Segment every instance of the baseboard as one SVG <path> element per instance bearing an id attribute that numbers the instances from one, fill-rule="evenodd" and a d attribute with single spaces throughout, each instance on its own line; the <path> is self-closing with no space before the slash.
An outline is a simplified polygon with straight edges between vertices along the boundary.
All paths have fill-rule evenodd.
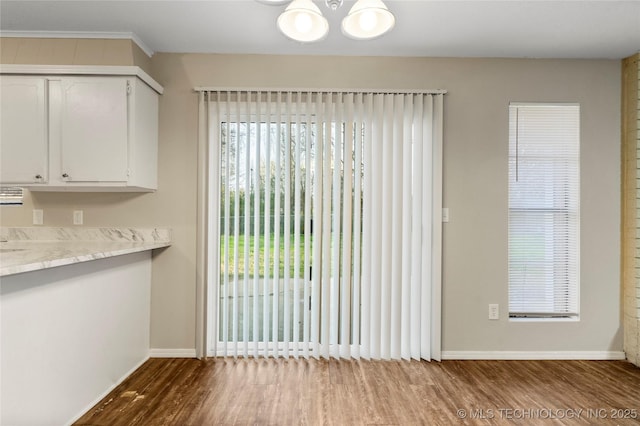
<path id="1" fill-rule="evenodd" d="M 195 349 L 185 348 L 172 349 L 156 348 L 152 348 L 149 352 L 150 358 L 196 358 L 196 353 Z"/>
<path id="2" fill-rule="evenodd" d="M 79 413 L 71 419 L 67 425 L 71 425 L 77 421 L 81 417 L 90 410 L 119 385 L 135 371 L 143 365 L 149 358 L 148 356 L 143 359 L 127 372 L 114 382 L 114 384 L 107 389 L 90 403 Z"/>
<path id="3" fill-rule="evenodd" d="M 625 353 L 622 351 L 442 351 L 442 360 L 626 360 Z"/>

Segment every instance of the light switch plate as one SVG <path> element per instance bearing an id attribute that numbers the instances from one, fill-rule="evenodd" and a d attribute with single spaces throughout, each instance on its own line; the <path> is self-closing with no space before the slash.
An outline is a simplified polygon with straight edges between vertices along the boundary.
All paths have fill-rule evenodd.
<path id="1" fill-rule="evenodd" d="M 497 304 L 489 304 L 489 320 L 498 320 L 499 318 L 499 305 Z"/>
<path id="2" fill-rule="evenodd" d="M 41 209 L 34 209 L 33 212 L 33 225 L 43 225 L 43 210 Z"/>
<path id="3" fill-rule="evenodd" d="M 449 222 L 449 208 L 443 208 L 442 211 L 442 222 L 447 223 Z"/>
<path id="4" fill-rule="evenodd" d="M 82 225 L 83 223 L 83 211 L 81 210 L 75 210 L 73 213 L 73 224 L 76 225 Z"/>

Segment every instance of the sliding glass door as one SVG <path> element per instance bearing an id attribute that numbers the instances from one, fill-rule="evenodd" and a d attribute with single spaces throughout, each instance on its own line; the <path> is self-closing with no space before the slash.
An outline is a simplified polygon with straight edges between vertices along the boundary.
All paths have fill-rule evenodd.
<path id="1" fill-rule="evenodd" d="M 295 346 L 309 341 L 311 281 L 313 242 L 313 217 L 316 207 L 313 200 L 315 173 L 315 123 L 280 121 L 274 115 L 267 121 L 257 122 L 255 115 L 244 120 L 220 122 L 222 156 L 219 200 L 220 242 L 219 339 L 233 348 L 237 342 L 254 342 L 253 348 L 241 348 L 254 354 L 257 346 L 259 354 L 276 354 L 285 351 L 282 342 L 290 342 Z"/>
<path id="2" fill-rule="evenodd" d="M 209 292 L 216 295 L 210 306 L 210 355 L 233 356 L 288 356 L 401 358 L 421 358 L 420 339 L 431 339 L 431 326 L 421 321 L 424 306 L 431 303 L 433 220 L 432 134 L 438 130 L 429 122 L 433 115 L 432 95 L 292 92 L 219 92 L 208 94 L 210 147 L 216 151 L 218 161 L 209 168 L 215 183 L 209 195 L 211 215 L 209 251 L 220 255 L 210 261 Z M 410 339 L 417 342 L 412 352 Z"/>

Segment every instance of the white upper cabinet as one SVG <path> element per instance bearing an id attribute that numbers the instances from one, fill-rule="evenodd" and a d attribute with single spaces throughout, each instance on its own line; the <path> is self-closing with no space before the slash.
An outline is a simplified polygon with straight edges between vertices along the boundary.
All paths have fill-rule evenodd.
<path id="1" fill-rule="evenodd" d="M 128 166 L 128 120 L 127 89 L 129 84 L 126 78 L 78 77 L 80 78 L 66 78 L 61 81 L 60 136 L 61 154 L 61 176 L 66 182 L 126 182 Z"/>
<path id="2" fill-rule="evenodd" d="M 48 178 L 48 151 L 47 102 L 46 93 L 47 79 L 40 77 L 0 76 L 0 182 L 5 184 L 40 183 L 46 182 Z"/>
<path id="3" fill-rule="evenodd" d="M 36 70 L 43 76 L 2 75 L 2 138 L 0 142 L 2 165 L 0 184 L 18 184 L 34 191 L 138 191 L 143 192 L 157 189 L 158 96 L 163 89 L 147 75 L 136 67 L 122 67 L 87 69 L 77 69 L 66 67 L 53 74 L 50 68 Z M 100 74 L 96 75 L 70 75 L 70 70 L 81 71 L 77 74 Z M 2 66 L 2 73 L 6 72 L 7 66 Z"/>

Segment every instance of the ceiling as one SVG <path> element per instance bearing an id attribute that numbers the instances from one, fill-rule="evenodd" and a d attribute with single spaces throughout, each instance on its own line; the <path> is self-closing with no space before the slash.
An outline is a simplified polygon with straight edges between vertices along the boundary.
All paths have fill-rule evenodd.
<path id="1" fill-rule="evenodd" d="M 108 0 L 60 1 L 2 0 L 0 4 L 0 29 L 3 36 L 35 32 L 59 32 L 67 36 L 84 36 L 83 32 L 132 33 L 152 52 L 174 52 L 394 56 L 471 57 L 596 58 L 623 58 L 640 51 L 640 0 L 563 1 L 475 0 L 384 0 L 396 17 L 396 26 L 390 33 L 376 40 L 356 41 L 344 37 L 340 30 L 340 22 L 355 1 L 346 0 L 338 11 L 333 12 L 324 6 L 324 0 L 315 0 L 329 21 L 331 30 L 326 40 L 311 44 L 303 44 L 289 40 L 276 29 L 275 21 L 285 6 L 266 5 L 252 0 L 166 1 L 130 1 Z"/>

